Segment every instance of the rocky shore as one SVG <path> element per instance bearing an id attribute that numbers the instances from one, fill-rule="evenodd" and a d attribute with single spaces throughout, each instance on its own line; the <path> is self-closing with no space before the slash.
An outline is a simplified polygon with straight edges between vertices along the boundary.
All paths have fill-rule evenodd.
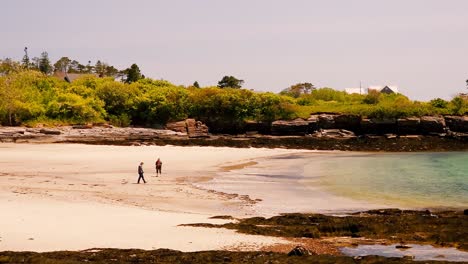
<path id="1" fill-rule="evenodd" d="M 269 124 L 254 122 L 247 122 L 240 134 L 230 134 L 210 133 L 210 131 L 219 131 L 219 128 L 210 128 L 201 122 L 191 119 L 167 124 L 166 129 L 138 128 L 119 128 L 108 125 L 82 125 L 48 128 L 0 127 L 0 142 L 33 143 L 74 143 L 116 145 L 157 145 L 255 147 L 330 150 L 367 151 L 462 151 L 468 149 L 468 116 L 427 117 L 398 119 L 368 119 L 350 115 L 322 114 L 312 115 L 308 120 L 300 119 L 289 121 L 278 120 Z"/>

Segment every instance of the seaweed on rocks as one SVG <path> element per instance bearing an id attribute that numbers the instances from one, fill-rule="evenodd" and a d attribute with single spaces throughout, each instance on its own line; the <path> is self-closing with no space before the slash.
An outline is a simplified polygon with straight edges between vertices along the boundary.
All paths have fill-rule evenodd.
<path id="1" fill-rule="evenodd" d="M 381 239 L 399 243 L 422 243 L 440 246 L 452 246 L 464 250 L 468 250 L 468 216 L 462 211 L 452 211 L 438 212 L 391 209 L 382 209 L 356 213 L 343 217 L 318 214 L 285 214 L 269 218 L 257 217 L 243 219 L 230 223 L 218 225 L 212 225 L 196 224 L 196 226 L 213 227 L 233 229 L 241 233 L 270 236 L 304 238 L 345 237 Z"/>
<path id="2" fill-rule="evenodd" d="M 116 263 L 126 264 L 143 263 L 150 263 L 173 264 L 181 263 L 192 264 L 201 263 L 205 264 L 214 263 L 249 263 L 253 264 L 278 263 L 288 263 L 292 264 L 299 263 L 348 264 L 399 263 L 413 263 L 413 260 L 405 258 L 387 258 L 379 256 L 351 257 L 344 256 L 316 255 L 289 256 L 283 253 L 266 252 L 262 251 L 248 252 L 220 251 L 184 252 L 166 249 L 152 250 L 148 251 L 136 249 L 93 249 L 82 251 L 63 251 L 39 253 L 31 252 L 0 252 L 0 263 L 20 263 L 43 264 L 67 264 L 88 263 L 93 264 Z M 437 261 L 426 261 L 423 263 L 445 263 Z"/>

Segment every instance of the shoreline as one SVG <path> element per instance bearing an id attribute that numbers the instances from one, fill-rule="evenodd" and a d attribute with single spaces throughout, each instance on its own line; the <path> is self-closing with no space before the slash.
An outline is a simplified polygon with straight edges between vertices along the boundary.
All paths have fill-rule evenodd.
<path id="1" fill-rule="evenodd" d="M 41 128 L 9 127 L 0 127 L 0 142 L 7 143 L 74 143 L 94 145 L 137 146 L 141 145 L 162 146 L 168 145 L 181 146 L 202 146 L 244 148 L 278 148 L 312 150 L 330 150 L 376 152 L 417 152 L 440 151 L 468 151 L 468 134 L 461 133 L 426 135 L 364 135 L 356 137 L 326 136 L 281 136 L 254 134 L 230 135 L 217 134 L 213 135 L 207 134 L 200 137 L 191 137 L 186 133 L 163 129 L 139 128 L 117 128 L 93 127 L 85 129 L 69 127 Z"/>

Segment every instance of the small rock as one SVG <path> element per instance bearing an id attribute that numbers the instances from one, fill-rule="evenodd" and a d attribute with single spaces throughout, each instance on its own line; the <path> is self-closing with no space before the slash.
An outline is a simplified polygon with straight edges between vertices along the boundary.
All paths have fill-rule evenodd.
<path id="1" fill-rule="evenodd" d="M 296 246 L 295 248 L 291 250 L 288 254 L 288 256 L 311 256 L 312 254 L 309 250 L 302 246 Z"/>
<path id="2" fill-rule="evenodd" d="M 396 245 L 395 248 L 400 249 L 407 249 L 411 248 L 411 246 L 400 244 L 401 245 Z"/>
<path id="3" fill-rule="evenodd" d="M 61 133 L 60 131 L 56 130 L 44 129 L 40 129 L 40 131 L 39 132 L 43 134 L 54 135 L 60 135 Z"/>

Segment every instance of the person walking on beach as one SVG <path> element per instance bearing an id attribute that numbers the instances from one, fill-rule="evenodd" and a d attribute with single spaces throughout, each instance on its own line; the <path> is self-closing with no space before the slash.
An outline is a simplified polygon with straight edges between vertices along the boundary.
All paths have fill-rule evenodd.
<path id="1" fill-rule="evenodd" d="M 139 184 L 140 183 L 140 179 L 142 179 L 145 184 L 146 182 L 144 178 L 143 164 L 144 164 L 142 161 L 138 167 L 138 172 L 139 176 L 138 181 L 137 183 Z"/>
<path id="2" fill-rule="evenodd" d="M 158 173 L 161 174 L 162 174 L 161 169 L 162 171 L 162 162 L 159 157 L 155 163 L 156 169 L 156 177 L 158 177 Z"/>

